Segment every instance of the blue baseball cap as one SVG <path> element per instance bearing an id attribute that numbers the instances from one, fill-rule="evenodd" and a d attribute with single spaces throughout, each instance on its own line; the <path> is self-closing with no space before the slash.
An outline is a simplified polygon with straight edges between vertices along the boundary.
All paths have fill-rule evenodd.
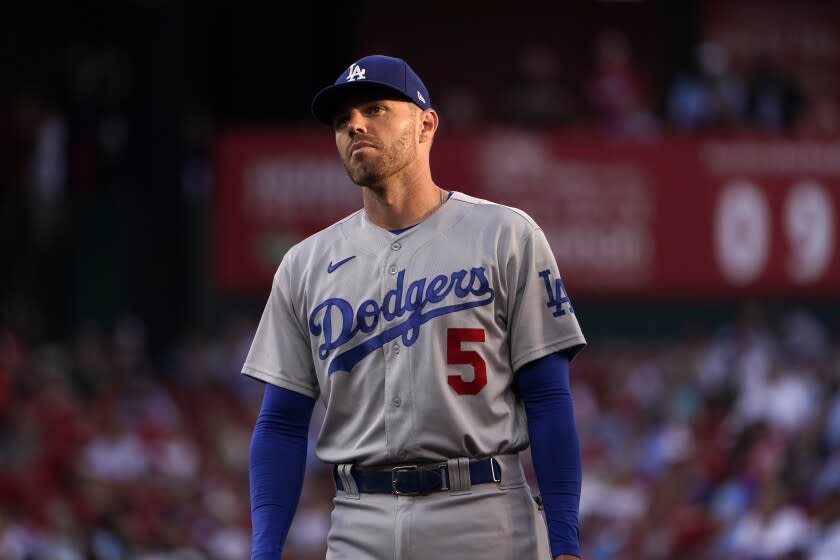
<path id="1" fill-rule="evenodd" d="M 331 125 L 335 108 L 349 93 L 366 89 L 373 91 L 379 90 L 396 95 L 414 103 L 422 109 L 431 108 L 429 93 L 422 81 L 403 59 L 379 55 L 371 55 L 360 59 L 349 66 L 336 80 L 334 84 L 323 89 L 314 97 L 311 107 L 312 114 L 320 122 Z"/>

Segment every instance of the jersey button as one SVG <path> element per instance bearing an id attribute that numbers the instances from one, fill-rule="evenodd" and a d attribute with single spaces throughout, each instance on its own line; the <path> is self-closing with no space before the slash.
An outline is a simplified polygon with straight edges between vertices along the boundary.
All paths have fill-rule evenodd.
<path id="1" fill-rule="evenodd" d="M 395 275 L 397 272 L 397 267 L 395 266 L 391 266 L 389 269 L 389 273 L 393 275 Z"/>
<path id="2" fill-rule="evenodd" d="M 398 454 L 398 458 L 401 460 L 405 460 L 406 459 L 408 455 L 407 451 L 403 450 L 400 450 Z"/>
<path id="3" fill-rule="evenodd" d="M 392 250 L 396 251 L 400 249 L 401 248 L 401 244 L 398 242 L 394 242 L 391 246 Z"/>
<path id="4" fill-rule="evenodd" d="M 394 398 L 392 402 L 394 407 L 400 407 L 401 405 L 401 400 L 398 396 L 397 398 Z"/>
<path id="5" fill-rule="evenodd" d="M 394 354 L 399 354 L 400 350 L 400 348 L 399 344 L 395 343 L 392 347 L 392 350 Z"/>

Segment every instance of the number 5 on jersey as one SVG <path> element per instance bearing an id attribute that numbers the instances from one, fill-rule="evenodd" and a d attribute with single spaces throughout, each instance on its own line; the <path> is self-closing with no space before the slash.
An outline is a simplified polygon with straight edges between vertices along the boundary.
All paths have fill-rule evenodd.
<path id="1" fill-rule="evenodd" d="M 474 373 L 472 381 L 466 381 L 461 374 L 448 374 L 448 383 L 459 395 L 476 395 L 487 383 L 486 363 L 477 351 L 462 349 L 462 342 L 485 342 L 485 330 L 480 328 L 448 328 L 447 333 L 447 364 L 452 365 L 471 365 Z"/>

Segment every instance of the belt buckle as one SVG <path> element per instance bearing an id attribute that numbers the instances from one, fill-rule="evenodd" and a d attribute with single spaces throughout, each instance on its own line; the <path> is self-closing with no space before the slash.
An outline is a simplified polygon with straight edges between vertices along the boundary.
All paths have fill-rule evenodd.
<path id="1" fill-rule="evenodd" d="M 402 465 L 391 468 L 392 489 L 395 495 L 416 496 L 420 494 L 419 485 L 420 487 L 419 468 L 416 464 L 413 465 Z M 418 489 L 414 491 L 406 492 L 399 491 L 397 488 L 397 483 L 396 474 L 400 472 L 411 472 L 411 470 L 418 473 L 417 481 Z"/>

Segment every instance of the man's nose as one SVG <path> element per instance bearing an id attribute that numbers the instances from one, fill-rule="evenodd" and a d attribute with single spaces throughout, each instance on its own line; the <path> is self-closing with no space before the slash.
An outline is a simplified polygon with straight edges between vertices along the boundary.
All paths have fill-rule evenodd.
<path id="1" fill-rule="evenodd" d="M 349 117 L 348 126 L 351 133 L 362 133 L 366 132 L 366 120 L 360 111 L 356 109 L 351 110 Z"/>

